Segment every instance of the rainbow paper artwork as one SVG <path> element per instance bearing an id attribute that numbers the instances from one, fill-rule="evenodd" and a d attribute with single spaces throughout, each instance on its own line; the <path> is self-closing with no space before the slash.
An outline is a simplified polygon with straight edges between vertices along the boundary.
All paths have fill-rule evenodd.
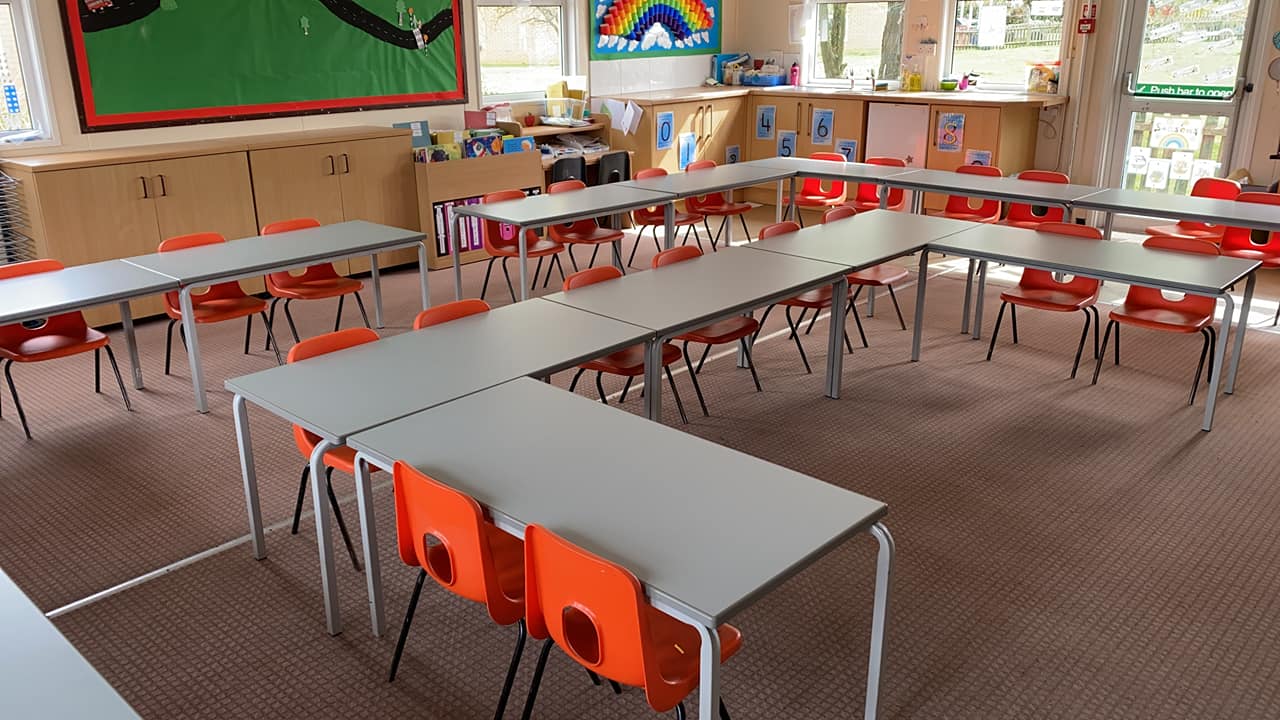
<path id="1" fill-rule="evenodd" d="M 595 12 L 591 53 L 593 59 L 615 59 L 690 54 L 709 54 L 719 52 L 721 35 L 719 17 L 720 0 L 593 0 Z"/>

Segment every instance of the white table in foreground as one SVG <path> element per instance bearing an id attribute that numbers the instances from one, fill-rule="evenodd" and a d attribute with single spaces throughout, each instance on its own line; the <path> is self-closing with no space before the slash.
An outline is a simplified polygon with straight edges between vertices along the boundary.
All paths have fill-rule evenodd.
<path id="1" fill-rule="evenodd" d="M 22 592 L 4 572 L 0 571 L 0 717 L 13 719 L 70 720 L 137 720 L 139 716 Z"/>
<path id="2" fill-rule="evenodd" d="M 527 524 L 540 524 L 590 551 L 633 571 L 655 607 L 698 628 L 701 638 L 700 718 L 718 717 L 720 647 L 715 628 L 855 534 L 869 531 L 879 542 L 865 718 L 876 718 L 894 548 L 892 538 L 880 521 L 887 512 L 886 504 L 530 379 L 520 379 L 352 436 L 348 443 L 372 463 L 389 470 L 397 459 L 472 497 L 489 509 L 499 528 L 521 537 Z M 631 447 L 646 448 L 620 462 L 621 450 Z M 503 452 L 493 452 L 491 437 L 503 437 Z M 536 432 L 538 427 L 555 427 L 555 433 Z"/>
<path id="3" fill-rule="evenodd" d="M 383 327 L 381 289 L 377 253 L 402 248 L 414 248 L 418 251 L 422 307 L 429 307 L 425 239 L 421 232 L 401 229 L 362 221 L 351 221 L 312 228 L 129 258 L 124 261 L 167 276 L 179 281 L 181 310 L 197 410 L 200 414 L 208 411 L 204 388 L 198 336 L 191 295 L 194 290 L 214 283 L 234 281 L 361 255 L 370 255 L 374 290 L 376 327 Z"/>
<path id="4" fill-rule="evenodd" d="M 1099 211 L 1105 213 L 1104 234 L 1109 239 L 1111 235 L 1115 215 L 1124 214 L 1182 220 L 1188 220 L 1274 232 L 1280 232 L 1280 208 L 1261 204 L 1124 189 L 1105 189 L 1078 199 L 1073 204 L 1077 209 Z"/>

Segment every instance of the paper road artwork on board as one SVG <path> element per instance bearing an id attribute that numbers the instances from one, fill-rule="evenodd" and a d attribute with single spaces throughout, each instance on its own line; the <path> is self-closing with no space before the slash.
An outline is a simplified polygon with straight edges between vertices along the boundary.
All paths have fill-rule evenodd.
<path id="1" fill-rule="evenodd" d="M 459 0 L 61 0 L 83 130 L 89 131 L 370 108 L 466 102 Z"/>
<path id="2" fill-rule="evenodd" d="M 592 0 L 593 11 L 591 59 L 603 60 L 719 53 L 721 45 L 721 0 Z"/>

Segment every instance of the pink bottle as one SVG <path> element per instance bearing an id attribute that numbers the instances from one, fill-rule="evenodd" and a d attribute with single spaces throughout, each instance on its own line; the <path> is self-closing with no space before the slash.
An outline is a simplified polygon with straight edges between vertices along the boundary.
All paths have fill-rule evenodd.
<path id="1" fill-rule="evenodd" d="M 789 84 L 793 86 L 798 86 L 800 77 L 800 68 L 797 62 L 793 62 L 790 71 Z"/>

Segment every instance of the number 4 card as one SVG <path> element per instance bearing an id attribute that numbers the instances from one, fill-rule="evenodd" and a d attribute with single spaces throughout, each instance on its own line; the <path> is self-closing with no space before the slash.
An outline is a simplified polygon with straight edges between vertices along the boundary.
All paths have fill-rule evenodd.
<path id="1" fill-rule="evenodd" d="M 755 137 L 759 140 L 772 140 L 775 136 L 775 126 L 776 106 L 770 105 L 762 105 L 757 107 L 757 111 L 755 123 Z"/>

